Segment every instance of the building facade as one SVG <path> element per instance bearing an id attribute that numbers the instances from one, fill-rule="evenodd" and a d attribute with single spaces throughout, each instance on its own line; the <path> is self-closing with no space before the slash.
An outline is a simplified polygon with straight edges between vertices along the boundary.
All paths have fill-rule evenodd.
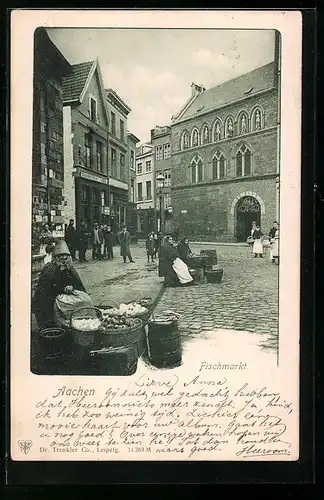
<path id="1" fill-rule="evenodd" d="M 140 235 L 145 236 L 151 231 L 156 229 L 155 191 L 154 159 L 154 150 L 152 144 L 143 144 L 136 150 L 136 191 L 137 213 L 137 230 Z"/>
<path id="2" fill-rule="evenodd" d="M 100 69 L 99 60 L 72 65 L 72 72 L 63 80 L 64 112 L 64 145 L 65 167 L 65 182 L 64 189 L 66 204 L 66 224 L 70 218 L 76 220 L 77 228 L 83 219 L 90 229 L 95 222 L 102 223 L 109 222 L 109 208 L 108 161 L 108 127 L 109 119 L 105 93 Z"/>
<path id="3" fill-rule="evenodd" d="M 277 192 L 279 171 L 280 103 L 280 66 L 277 44 L 274 62 L 206 91 L 202 86 L 192 84 L 192 95 L 180 112 L 172 120 L 172 206 L 174 222 L 180 233 L 192 238 L 197 237 L 222 241 L 244 241 L 250 233 L 252 222 L 256 221 L 267 234 L 274 220 L 278 219 L 278 196 Z"/>
<path id="4" fill-rule="evenodd" d="M 160 189 L 156 186 L 155 208 L 156 208 L 158 214 L 162 214 L 162 219 L 161 224 L 163 232 L 172 232 L 173 229 L 172 224 L 172 212 L 171 189 L 172 178 L 171 177 L 171 126 L 157 126 L 151 130 L 151 142 L 154 152 L 154 168 L 155 184 L 157 176 L 162 175 L 164 179 L 163 187 Z M 160 202 L 162 199 L 162 213 L 161 211 Z"/>
<path id="5" fill-rule="evenodd" d="M 133 134 L 129 132 L 127 133 L 128 143 L 128 153 L 127 157 L 128 167 L 128 197 L 127 220 L 127 227 L 131 233 L 136 233 L 137 229 L 137 215 L 136 192 L 136 146 L 140 140 Z"/>
<path id="6" fill-rule="evenodd" d="M 127 163 L 128 151 L 127 117 L 131 110 L 127 104 L 123 100 L 113 89 L 105 89 L 106 99 L 109 117 L 109 135 L 108 139 L 109 177 L 110 209 L 110 218 L 109 222 L 114 232 L 119 231 L 123 224 L 127 224 L 127 219 L 129 176 L 129 171 Z"/>
<path id="7" fill-rule="evenodd" d="M 46 222 L 58 230 L 63 229 L 64 217 L 64 195 L 63 191 L 64 181 L 63 135 L 63 99 L 62 80 L 71 70 L 71 66 L 50 39 L 45 29 L 36 29 L 34 40 L 34 69 L 33 92 L 33 133 L 32 156 L 32 215 L 33 233 L 37 232 Z"/>

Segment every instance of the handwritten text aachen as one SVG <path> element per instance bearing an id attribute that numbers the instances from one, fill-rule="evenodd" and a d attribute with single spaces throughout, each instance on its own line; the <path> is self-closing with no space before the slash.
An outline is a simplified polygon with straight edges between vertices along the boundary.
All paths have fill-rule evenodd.
<path id="1" fill-rule="evenodd" d="M 154 457 L 158 455 L 198 459 L 211 455 L 215 459 L 229 447 L 234 450 L 238 459 L 252 459 L 256 457 L 290 456 L 291 444 L 286 436 L 287 418 L 293 411 L 292 403 L 283 399 L 279 392 L 273 392 L 268 387 L 241 383 L 236 386 L 230 385 L 225 375 L 213 380 L 203 376 L 205 370 L 200 369 L 196 375 L 185 381 L 179 379 L 175 374 L 171 374 L 163 381 L 146 376 L 139 377 L 131 389 L 116 388 L 109 385 L 101 395 L 96 388 L 60 386 L 51 397 L 37 401 L 35 412 L 37 429 L 39 433 L 42 453 L 82 453 L 86 455 L 98 454 L 108 460 L 117 455 L 126 456 L 137 454 Z"/>

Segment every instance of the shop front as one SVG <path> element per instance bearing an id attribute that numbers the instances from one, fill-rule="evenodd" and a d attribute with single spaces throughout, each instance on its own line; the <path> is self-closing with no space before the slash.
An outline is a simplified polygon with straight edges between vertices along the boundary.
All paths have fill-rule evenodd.
<path id="1" fill-rule="evenodd" d="M 108 181 L 106 176 L 86 171 L 78 167 L 75 177 L 76 214 L 76 226 L 79 227 L 82 221 L 85 221 L 88 228 L 89 229 L 93 228 L 95 222 L 102 224 L 109 224 L 109 200 Z"/>
<path id="2" fill-rule="evenodd" d="M 109 179 L 110 201 L 110 211 L 111 211 L 109 223 L 112 229 L 112 231 L 116 233 L 121 230 L 124 223 L 132 233 L 132 228 L 128 227 L 128 219 L 127 215 L 128 211 L 128 184 L 124 182 L 111 178 Z"/>

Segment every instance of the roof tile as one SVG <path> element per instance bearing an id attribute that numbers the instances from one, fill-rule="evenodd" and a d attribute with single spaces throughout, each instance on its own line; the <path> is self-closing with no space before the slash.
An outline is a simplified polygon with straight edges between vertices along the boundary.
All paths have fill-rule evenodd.
<path id="1" fill-rule="evenodd" d="M 83 90 L 88 77 L 90 71 L 95 61 L 90 61 L 72 65 L 72 72 L 68 76 L 63 79 L 63 101 L 68 102 L 78 100 Z"/>
<path id="2" fill-rule="evenodd" d="M 250 72 L 218 85 L 205 91 L 197 97 L 181 117 L 180 120 L 195 116 L 200 111 L 205 112 L 242 98 L 247 95 L 252 95 L 273 86 L 274 62 L 272 62 Z"/>

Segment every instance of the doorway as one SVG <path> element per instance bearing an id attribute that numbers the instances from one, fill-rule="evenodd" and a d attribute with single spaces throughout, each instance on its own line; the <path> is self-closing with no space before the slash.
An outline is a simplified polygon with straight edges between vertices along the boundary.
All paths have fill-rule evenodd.
<path id="1" fill-rule="evenodd" d="M 261 212 L 260 205 L 257 199 L 251 196 L 247 196 L 240 199 L 237 204 L 236 213 L 236 238 L 238 242 L 242 242 L 246 240 L 251 233 L 251 229 L 253 221 L 255 221 L 257 225 L 260 225 L 261 219 Z"/>

